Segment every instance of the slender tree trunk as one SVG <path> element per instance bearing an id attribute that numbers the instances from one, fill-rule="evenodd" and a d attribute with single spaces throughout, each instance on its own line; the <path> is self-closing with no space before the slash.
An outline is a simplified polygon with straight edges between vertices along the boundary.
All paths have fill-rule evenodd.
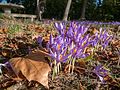
<path id="1" fill-rule="evenodd" d="M 97 0 L 99 1 L 99 6 L 101 4 L 101 0 Z"/>
<path id="2" fill-rule="evenodd" d="M 97 2 L 98 6 L 100 6 L 102 2 L 101 0 L 98 0 L 98 4 Z"/>
<path id="3" fill-rule="evenodd" d="M 85 13 L 87 2 L 87 0 L 84 0 L 83 4 L 82 11 L 80 19 L 83 20 L 85 20 Z"/>
<path id="4" fill-rule="evenodd" d="M 72 0 L 68 0 L 66 8 L 64 14 L 63 20 L 66 21 L 67 21 L 70 8 Z"/>
<path id="5" fill-rule="evenodd" d="M 41 20 L 42 19 L 41 14 L 42 14 L 40 10 L 40 3 L 39 5 L 40 0 L 37 0 L 37 12 L 38 20 Z"/>

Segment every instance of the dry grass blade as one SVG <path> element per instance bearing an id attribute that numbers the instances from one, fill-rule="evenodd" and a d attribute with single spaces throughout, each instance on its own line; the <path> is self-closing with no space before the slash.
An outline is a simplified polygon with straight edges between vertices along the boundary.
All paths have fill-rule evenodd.
<path id="1" fill-rule="evenodd" d="M 81 83 L 80 81 L 80 90 L 85 90 Z"/>

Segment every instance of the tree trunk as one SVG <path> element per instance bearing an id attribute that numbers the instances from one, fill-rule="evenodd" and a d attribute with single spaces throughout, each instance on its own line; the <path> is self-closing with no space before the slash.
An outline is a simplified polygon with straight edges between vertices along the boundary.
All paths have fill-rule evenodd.
<path id="1" fill-rule="evenodd" d="M 82 11 L 80 19 L 83 20 L 85 20 L 85 13 L 87 2 L 87 0 L 84 0 L 83 4 Z"/>
<path id="2" fill-rule="evenodd" d="M 97 2 L 98 6 L 100 6 L 102 2 L 101 0 L 98 0 L 98 4 Z"/>
<path id="3" fill-rule="evenodd" d="M 42 14 L 40 10 L 40 3 L 39 5 L 40 0 L 37 0 L 37 14 L 38 20 L 41 20 L 42 19 L 41 14 Z"/>
<path id="4" fill-rule="evenodd" d="M 99 6 L 101 4 L 101 0 L 97 0 L 99 1 Z"/>
<path id="5" fill-rule="evenodd" d="M 63 20 L 66 21 L 67 21 L 68 16 L 71 4 L 72 0 L 68 0 L 66 8 L 64 14 Z"/>

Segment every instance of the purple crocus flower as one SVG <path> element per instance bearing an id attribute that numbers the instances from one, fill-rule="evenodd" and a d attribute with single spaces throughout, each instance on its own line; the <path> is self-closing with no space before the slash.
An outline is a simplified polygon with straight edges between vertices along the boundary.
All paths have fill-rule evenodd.
<path id="1" fill-rule="evenodd" d="M 7 65 L 3 64 L 0 63 L 0 75 L 2 72 L 2 67 L 5 67 Z"/>
<path id="2" fill-rule="evenodd" d="M 72 38 L 74 37 L 73 27 L 69 27 L 69 28 L 66 34 L 67 37 Z"/>
<path id="3" fill-rule="evenodd" d="M 62 63 L 66 62 L 66 61 L 70 54 L 67 54 L 67 51 L 68 45 L 70 42 L 71 41 L 67 38 L 63 37 L 63 35 L 60 35 L 54 38 L 53 38 L 51 34 L 50 39 L 50 41 L 48 43 L 48 49 L 50 53 L 50 55 L 52 58 L 58 62 L 64 62 Z"/>
<path id="4" fill-rule="evenodd" d="M 64 34 L 65 33 L 66 25 L 63 23 L 54 22 L 56 23 L 54 25 L 55 27 L 58 31 L 60 35 Z"/>
<path id="5" fill-rule="evenodd" d="M 96 37 L 93 39 L 90 40 L 92 41 L 88 42 L 94 47 L 98 44 L 99 40 L 98 36 L 94 36 Z"/>
<path id="6" fill-rule="evenodd" d="M 50 36 L 50 39 L 49 42 L 51 46 L 54 42 L 53 36 L 51 34 Z"/>
<path id="7" fill-rule="evenodd" d="M 70 54 L 71 53 L 73 58 L 75 58 L 79 57 L 82 52 L 82 48 L 81 50 L 80 48 L 75 46 L 74 48 L 70 50 Z"/>
<path id="8" fill-rule="evenodd" d="M 56 63 L 61 62 L 65 63 L 70 55 L 71 54 L 66 54 L 67 50 L 67 48 L 63 49 L 65 50 L 56 50 L 54 51 L 50 50 L 50 55 L 52 58 L 53 59 L 57 61 L 58 62 Z M 62 49 L 61 47 L 60 49 Z"/>
<path id="9" fill-rule="evenodd" d="M 52 35 L 51 34 L 48 42 L 47 45 L 48 52 L 50 48 L 51 49 L 55 47 L 55 41 Z"/>
<path id="10" fill-rule="evenodd" d="M 38 43 L 41 48 L 42 46 L 42 41 L 43 41 L 42 37 L 39 36 L 37 39 L 37 43 Z"/>
<path id="11" fill-rule="evenodd" d="M 102 32 L 101 31 L 100 38 L 102 41 L 106 40 L 109 36 L 106 30 Z"/>
<path id="12" fill-rule="evenodd" d="M 87 32 L 88 28 L 89 27 L 81 26 L 81 34 L 85 34 Z"/>
<path id="13" fill-rule="evenodd" d="M 96 66 L 93 72 L 99 77 L 100 81 L 104 83 L 105 82 L 104 79 L 105 76 L 109 75 L 109 71 L 102 66 L 103 65 L 99 65 L 97 66 Z"/>
<path id="14" fill-rule="evenodd" d="M 74 41 L 76 42 L 76 46 L 77 46 L 84 50 L 86 47 L 90 45 L 89 41 L 90 43 L 89 39 L 89 35 L 85 35 L 84 38 L 82 35 L 79 39 L 79 41 L 76 41 L 77 39 Z"/>
<path id="15" fill-rule="evenodd" d="M 108 47 L 109 42 L 111 41 L 113 37 L 111 36 L 109 36 L 105 38 L 104 41 L 101 42 L 101 43 L 104 49 L 107 45 Z"/>
<path id="16" fill-rule="evenodd" d="M 2 72 L 2 67 L 6 67 L 8 69 L 12 68 L 11 67 L 10 63 L 8 62 L 4 62 L 6 63 L 0 63 L 0 75 Z"/>
<path id="17" fill-rule="evenodd" d="M 113 38 L 112 37 L 111 35 L 110 37 L 106 30 L 103 32 L 101 31 L 100 36 L 99 40 L 100 38 L 100 43 L 104 49 L 107 45 L 108 46 L 109 41 Z"/>
<path id="18" fill-rule="evenodd" d="M 70 50 L 70 51 L 72 58 L 84 58 L 88 55 L 84 53 L 84 48 L 82 48 L 79 46 L 73 46 L 75 47 Z"/>
<path id="19" fill-rule="evenodd" d="M 94 47 L 99 44 L 102 45 L 103 49 L 104 48 L 107 46 L 108 46 L 109 41 L 112 39 L 112 36 L 109 36 L 109 35 L 105 29 L 104 32 L 102 28 L 100 28 L 100 33 L 99 34 L 97 33 L 93 36 L 91 36 L 90 40 L 91 39 L 90 43 L 91 43 L 93 47 L 94 45 Z"/>

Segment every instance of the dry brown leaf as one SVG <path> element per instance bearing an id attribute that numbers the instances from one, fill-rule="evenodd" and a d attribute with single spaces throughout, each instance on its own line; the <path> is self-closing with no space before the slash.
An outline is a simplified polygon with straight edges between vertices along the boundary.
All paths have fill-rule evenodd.
<path id="1" fill-rule="evenodd" d="M 38 82 L 45 86 L 46 87 L 48 87 L 48 74 L 51 70 L 51 69 L 48 63 L 45 59 L 45 56 L 49 56 L 46 52 L 42 51 L 37 51 L 37 52 L 29 54 L 29 55 L 23 58 L 22 57 L 16 58 L 11 59 L 10 62 L 11 65 L 15 73 L 18 77 L 20 79 L 25 79 L 25 78 L 29 81 L 33 80 Z"/>
<path id="2" fill-rule="evenodd" d="M 99 32 L 95 27 L 91 27 L 88 31 L 89 34 L 94 35 L 95 33 L 99 33 Z"/>
<path id="3" fill-rule="evenodd" d="M 6 28 L 0 28 L 0 33 L 7 33 L 8 29 Z"/>

